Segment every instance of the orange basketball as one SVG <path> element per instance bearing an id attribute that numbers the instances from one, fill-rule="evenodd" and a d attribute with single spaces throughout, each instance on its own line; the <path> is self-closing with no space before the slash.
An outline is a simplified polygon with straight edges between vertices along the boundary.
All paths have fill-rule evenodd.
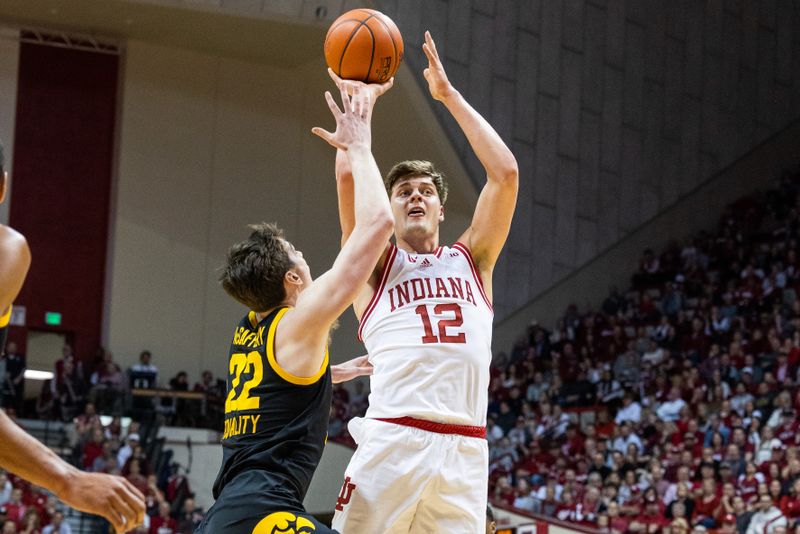
<path id="1" fill-rule="evenodd" d="M 394 75 L 402 60 L 404 48 L 402 37 L 397 27 L 390 18 L 378 11 L 364 8 L 348 11 L 334 21 L 327 33 L 324 45 L 325 58 L 328 66 L 341 78 L 362 81 L 366 83 L 382 83 L 387 81 Z"/>

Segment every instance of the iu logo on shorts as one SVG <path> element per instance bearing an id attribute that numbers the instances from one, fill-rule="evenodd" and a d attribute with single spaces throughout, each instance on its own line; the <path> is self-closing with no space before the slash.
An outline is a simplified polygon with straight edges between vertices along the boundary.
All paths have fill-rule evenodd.
<path id="1" fill-rule="evenodd" d="M 344 479 L 343 486 L 337 499 L 337 503 L 335 507 L 336 511 L 343 511 L 345 505 L 349 504 L 353 492 L 356 488 L 356 484 L 350 482 L 351 478 L 349 476 Z"/>

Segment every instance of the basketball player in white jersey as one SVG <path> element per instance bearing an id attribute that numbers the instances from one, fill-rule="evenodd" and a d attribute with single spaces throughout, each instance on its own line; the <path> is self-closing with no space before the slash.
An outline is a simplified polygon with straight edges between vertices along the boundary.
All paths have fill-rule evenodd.
<path id="1" fill-rule="evenodd" d="M 509 232 L 518 190 L 518 166 L 512 153 L 491 126 L 466 101 L 449 83 L 430 34 L 426 32 L 423 49 L 430 63 L 424 72 L 432 98 L 444 104 L 458 123 L 488 175 L 479 198 L 471 224 L 452 247 L 439 245 L 439 225 L 443 220 L 447 189 L 441 174 L 429 162 L 408 161 L 397 164 L 385 179 L 395 221 L 396 245 L 388 244 L 367 286 L 353 305 L 360 322 L 359 337 L 365 342 L 373 369 L 367 417 L 352 420 L 349 428 L 359 447 L 346 470 L 344 485 L 337 501 L 333 527 L 344 534 L 409 533 L 484 533 L 487 498 L 488 452 L 485 435 L 492 323 L 492 272 Z M 344 244 L 353 228 L 352 178 L 343 155 L 337 154 L 337 177 Z M 340 87 L 358 83 L 341 80 L 331 75 Z"/>

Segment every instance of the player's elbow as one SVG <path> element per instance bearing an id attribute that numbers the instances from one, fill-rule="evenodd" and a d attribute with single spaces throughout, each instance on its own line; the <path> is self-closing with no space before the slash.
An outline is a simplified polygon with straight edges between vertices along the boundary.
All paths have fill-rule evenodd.
<path id="1" fill-rule="evenodd" d="M 517 162 L 513 155 L 510 152 L 500 171 L 500 180 L 505 183 L 510 184 L 514 184 L 518 183 L 519 177 L 519 170 Z"/>
<path id="2" fill-rule="evenodd" d="M 503 186 L 514 187 L 518 184 L 519 176 L 519 171 L 517 162 L 513 155 L 509 152 L 500 162 L 492 167 L 488 175 L 489 181 Z"/>

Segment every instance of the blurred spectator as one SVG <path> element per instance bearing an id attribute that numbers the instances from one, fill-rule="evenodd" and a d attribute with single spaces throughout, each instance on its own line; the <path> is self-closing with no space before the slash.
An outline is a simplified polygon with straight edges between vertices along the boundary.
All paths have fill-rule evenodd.
<path id="1" fill-rule="evenodd" d="M 55 380 L 44 380 L 42 384 L 39 396 L 37 397 L 36 410 L 38 418 L 41 419 L 48 420 L 52 418 L 54 414 L 55 405 L 54 386 Z"/>
<path id="2" fill-rule="evenodd" d="M 189 497 L 184 500 L 183 505 L 179 513 L 177 524 L 177 531 L 181 534 L 192 534 L 202 521 L 203 519 L 203 513 L 202 509 L 197 507 L 193 498 Z"/>
<path id="3" fill-rule="evenodd" d="M 2 382 L 2 389 L 3 398 L 0 406 L 12 407 L 18 411 L 21 411 L 24 398 L 24 373 L 26 369 L 26 363 L 24 355 L 19 352 L 17 344 L 12 341 L 7 343 L 4 357 L 0 356 L 5 362 L 5 376 Z"/>
<path id="4" fill-rule="evenodd" d="M 615 423 L 619 425 L 625 422 L 637 424 L 641 421 L 641 405 L 633 399 L 633 394 L 626 391 L 622 397 L 622 406 L 617 413 L 615 419 Z"/>
<path id="5" fill-rule="evenodd" d="M 135 447 L 138 447 L 140 440 L 139 435 L 129 429 L 129 433 L 123 446 L 119 450 L 117 456 L 118 466 L 121 470 L 132 455 Z"/>
<path id="6" fill-rule="evenodd" d="M 105 436 L 102 427 L 93 430 L 91 439 L 84 444 L 82 456 L 82 466 L 84 470 L 92 470 L 93 467 L 97 458 L 103 457 L 104 453 Z"/>
<path id="7" fill-rule="evenodd" d="M 90 382 L 92 386 L 89 398 L 96 403 L 102 413 L 107 413 L 118 414 L 122 412 L 122 406 L 123 396 L 125 389 L 125 381 L 124 376 L 119 366 L 114 362 L 112 353 L 107 350 L 103 350 L 103 359 L 99 364 L 96 371 L 91 375 Z"/>
<path id="8" fill-rule="evenodd" d="M 82 363 L 75 358 L 72 347 L 66 343 L 62 348 L 62 356 L 55 364 L 54 392 L 59 391 L 62 386 L 62 381 L 64 377 L 64 373 L 65 367 L 68 363 L 71 364 L 71 369 L 70 373 L 73 374 L 73 379 L 82 383 L 84 380 Z"/>
<path id="9" fill-rule="evenodd" d="M 56 511 L 52 519 L 52 522 L 42 530 L 42 534 L 72 534 L 71 528 L 65 520 L 64 515 L 61 511 Z"/>
<path id="10" fill-rule="evenodd" d="M 55 382 L 52 382 L 55 386 L 54 396 L 56 404 L 56 410 L 60 415 L 60 419 L 65 422 L 73 419 L 78 412 L 82 410 L 85 397 L 84 383 L 74 359 L 70 357 L 59 361 L 63 364 Z"/>
<path id="11" fill-rule="evenodd" d="M 10 500 L 13 487 L 8 477 L 8 474 L 4 470 L 0 469 L 0 506 L 3 506 Z"/>
<path id="12" fill-rule="evenodd" d="M 146 494 L 148 490 L 148 484 L 146 476 L 142 472 L 141 464 L 139 458 L 132 457 L 128 463 L 127 468 L 127 473 L 125 476 L 131 484 L 139 490 L 142 494 Z"/>
<path id="13" fill-rule="evenodd" d="M 75 417 L 73 421 L 74 425 L 74 430 L 77 442 L 81 443 L 90 438 L 93 430 L 100 422 L 93 403 L 87 402 L 84 407 L 84 412 Z"/>
<path id="14" fill-rule="evenodd" d="M 38 511 L 34 508 L 28 508 L 25 513 L 19 527 L 20 534 L 40 534 L 40 527 L 41 519 Z"/>
<path id="15" fill-rule="evenodd" d="M 168 423 L 177 426 L 192 426 L 194 417 L 199 416 L 199 410 L 194 410 L 195 405 L 188 403 L 186 399 L 169 397 L 164 396 L 161 400 L 161 404 L 160 409 L 163 413 L 168 414 Z M 173 391 L 179 391 L 184 392 L 189 390 L 188 376 L 185 371 L 179 371 L 174 377 L 169 380 L 169 389 Z"/>
<path id="16" fill-rule="evenodd" d="M 21 488 L 12 488 L 11 496 L 8 501 L 4 506 L 6 510 L 7 519 L 14 521 L 17 525 L 21 524 L 24 515 L 27 507 L 22 500 L 23 493 Z"/>
<path id="17" fill-rule="evenodd" d="M 197 392 L 206 393 L 207 395 L 222 396 L 223 393 L 220 389 L 218 383 L 214 381 L 213 373 L 207 370 L 202 373 L 200 382 L 195 383 L 193 390 Z"/>
<path id="18" fill-rule="evenodd" d="M 139 363 L 132 365 L 129 370 L 130 384 L 130 388 L 147 389 L 153 389 L 157 387 L 158 379 L 158 370 L 156 366 L 151 363 L 152 356 L 150 351 L 145 350 L 140 353 L 139 359 Z"/>
<path id="19" fill-rule="evenodd" d="M 159 504 L 159 512 L 157 516 L 151 517 L 149 534 L 173 534 L 177 532 L 178 525 L 175 519 L 170 516 L 170 505 L 166 501 Z"/>
<path id="20" fill-rule="evenodd" d="M 776 534 L 775 530 L 779 527 L 787 528 L 788 521 L 779 508 L 776 507 L 769 495 L 762 495 L 759 497 L 757 511 L 753 515 L 747 528 L 746 534 Z"/>

